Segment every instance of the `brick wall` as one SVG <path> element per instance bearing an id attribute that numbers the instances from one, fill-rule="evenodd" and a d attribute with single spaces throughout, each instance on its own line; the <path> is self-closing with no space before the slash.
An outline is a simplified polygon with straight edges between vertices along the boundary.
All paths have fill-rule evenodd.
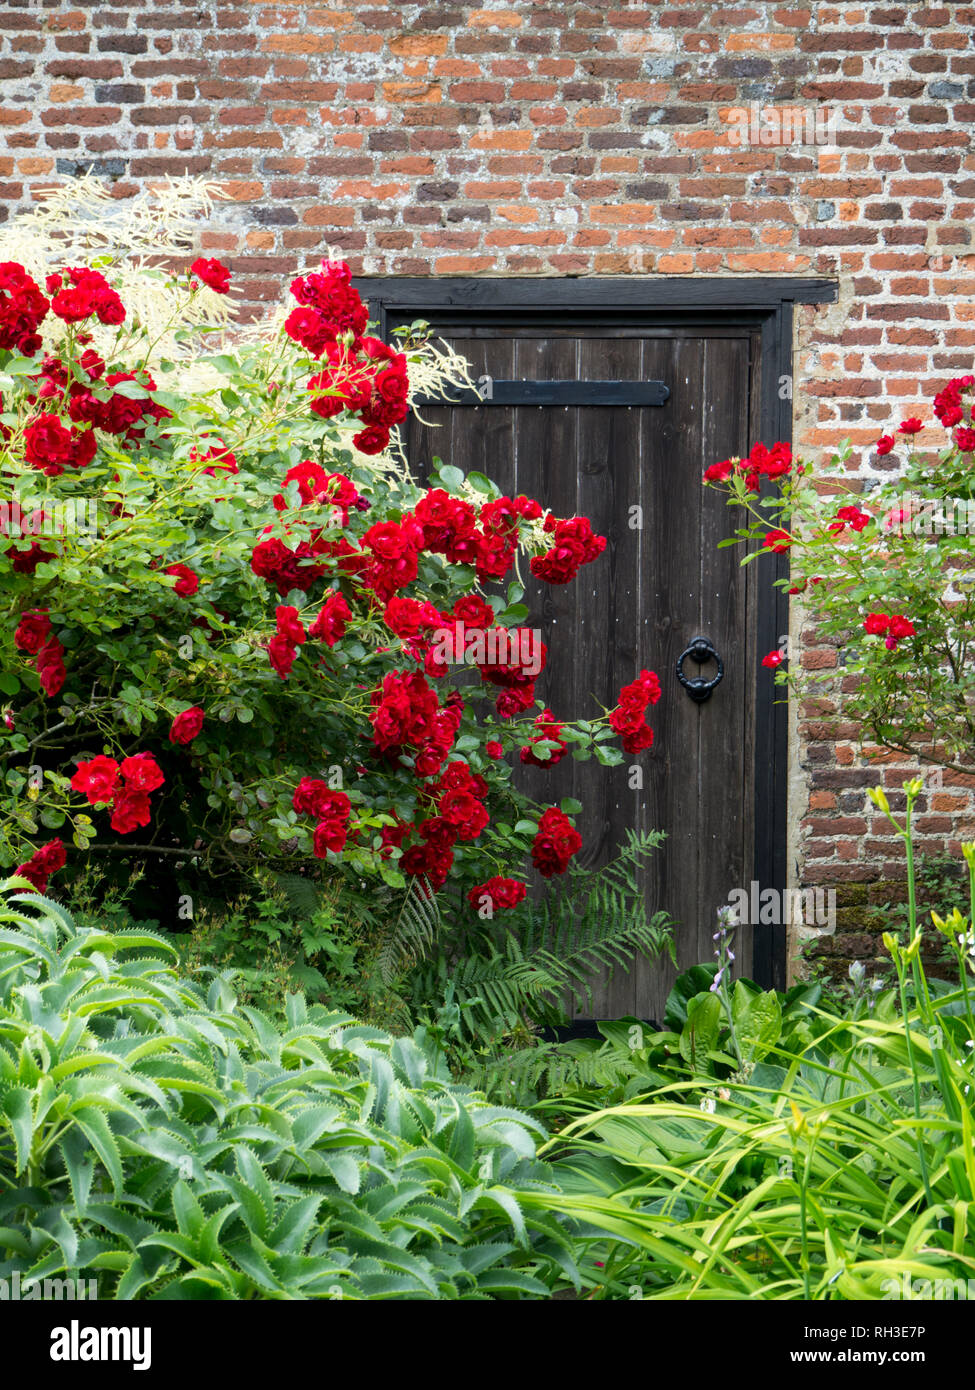
<path id="1" fill-rule="evenodd" d="M 28 203 L 35 189 L 93 163 L 122 197 L 142 181 L 190 170 L 219 180 L 231 200 L 201 237 L 201 247 L 230 261 L 252 312 L 279 295 L 283 275 L 335 246 L 360 273 L 527 275 L 791 274 L 838 277 L 839 303 L 801 308 L 797 320 L 795 437 L 800 450 L 821 452 L 847 436 L 860 448 L 864 477 L 883 465 L 868 449 L 892 416 L 929 413 L 923 402 L 951 376 L 971 369 L 975 330 L 970 242 L 975 204 L 975 160 L 970 150 L 975 101 L 972 5 L 866 7 L 652 0 L 640 4 L 512 3 L 485 9 L 460 4 L 303 3 L 77 3 L 7 0 L 0 11 L 3 151 L 0 217 Z M 798 710 L 793 852 L 803 882 L 843 885 L 845 909 L 884 895 L 904 874 L 896 844 L 865 800 L 863 787 L 877 778 L 857 763 L 854 728 L 836 743 L 810 710 Z M 756 102 L 842 111 L 835 145 L 737 145 L 731 113 Z M 920 838 L 931 849 L 975 834 L 975 808 L 969 783 L 946 774 L 922 806 Z M 859 916 L 848 912 L 828 953 L 877 954 Z M 834 665 L 835 652 L 806 637 L 805 662 Z M 882 779 L 895 790 L 912 771 L 890 760 Z"/>

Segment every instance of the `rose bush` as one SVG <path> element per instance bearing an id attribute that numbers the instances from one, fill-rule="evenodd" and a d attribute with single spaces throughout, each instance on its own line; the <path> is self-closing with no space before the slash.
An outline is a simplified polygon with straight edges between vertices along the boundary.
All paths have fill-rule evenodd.
<path id="1" fill-rule="evenodd" d="M 0 860 L 44 889 L 50 876 L 99 854 L 164 855 L 214 874 L 256 863 L 291 865 L 400 889 L 413 877 L 429 892 L 451 879 L 476 911 L 513 908 L 522 900 L 528 859 L 547 877 L 563 873 L 582 843 L 570 820 L 574 805 L 538 807 L 513 788 L 508 757 L 544 768 L 566 755 L 611 762 L 651 744 L 646 711 L 660 696 L 659 682 L 646 670 L 621 693 L 619 708 L 580 725 L 535 697 L 546 648 L 527 627 L 520 564 L 547 583 L 566 584 L 606 546 L 584 517 L 555 518 L 527 496 L 505 497 L 489 479 L 444 466 L 425 488 L 410 477 L 391 435 L 408 414 L 413 375 L 441 389 L 458 367 L 436 352 L 416 325 L 391 346 L 369 335 L 366 312 L 344 264 L 332 261 L 290 286 L 297 305 L 282 326 L 199 355 L 207 373 L 196 387 L 156 350 L 158 338 L 112 287 L 110 265 L 53 268 L 41 286 L 20 264 L 0 264 L 0 500 L 3 504 L 0 566 L 5 592 Z M 185 270 L 151 269 L 186 338 L 212 330 L 203 309 L 232 290 L 230 272 L 216 260 L 197 259 Z"/>
<path id="2" fill-rule="evenodd" d="M 810 640 L 837 648 L 837 664 L 788 663 L 787 644 L 763 656 L 763 664 L 775 672 L 774 680 L 808 699 L 807 711 L 820 721 L 856 721 L 866 744 L 908 753 L 930 763 L 975 773 L 975 678 L 970 661 L 975 645 L 975 431 L 972 412 L 975 377 L 968 375 L 952 380 L 933 397 L 932 412 L 949 437 L 938 453 L 917 448 L 917 437 L 928 425 L 912 416 L 878 440 L 867 480 L 850 476 L 860 463 L 848 443 L 823 467 L 793 457 L 787 444 L 755 445 L 747 458 L 722 460 L 705 470 L 705 483 L 725 489 L 729 502 L 749 515 L 735 536 L 749 547 L 743 565 L 763 553 L 788 554 L 790 576 L 774 582 L 800 598 Z"/>

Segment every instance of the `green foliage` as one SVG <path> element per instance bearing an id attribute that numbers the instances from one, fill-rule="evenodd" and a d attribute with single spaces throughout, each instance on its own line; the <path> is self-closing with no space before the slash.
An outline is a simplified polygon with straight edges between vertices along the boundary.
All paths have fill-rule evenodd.
<path id="1" fill-rule="evenodd" d="M 544 1297 L 557 1277 L 576 1279 L 569 1241 L 559 1222 L 525 1198 L 558 1195 L 548 1167 L 535 1159 L 539 1123 L 452 1083 L 423 1036 L 399 1039 L 291 996 L 280 1028 L 258 1009 L 239 1004 L 224 977 L 214 973 L 207 990 L 176 972 L 173 947 L 157 934 L 79 928 L 64 909 L 12 878 L 0 919 L 0 1277 L 98 1279 L 101 1299 L 466 1299 Z"/>
<path id="2" fill-rule="evenodd" d="M 561 1155 L 554 1166 L 566 1195 L 552 1199 L 547 1208 L 577 1220 L 579 1237 L 588 1239 L 601 1271 L 585 1280 L 595 1298 L 700 1299 L 875 1299 L 900 1295 L 903 1280 L 966 1280 L 975 1274 L 975 1124 L 973 1120 L 975 1020 L 968 977 L 975 966 L 975 845 L 964 846 L 969 869 L 969 917 L 933 918 L 956 959 L 957 985 L 927 979 L 921 965 L 909 818 L 922 785 L 907 784 L 908 812 L 904 829 L 909 864 L 911 939 L 903 946 L 892 932 L 883 937 L 894 964 L 896 986 L 871 995 L 858 976 L 843 1009 L 826 1010 L 807 985 L 779 999 L 778 1015 L 768 995 L 735 985 L 732 1023 L 753 1056 L 734 1072 L 711 1011 L 700 1017 L 706 966 L 679 980 L 668 1008 L 669 1040 L 651 1039 L 648 1056 L 671 1077 L 643 1102 L 597 1108 L 581 1094 L 572 1101 L 577 1116 L 550 1145 Z"/>
<path id="3" fill-rule="evenodd" d="M 569 1007 L 591 1007 L 593 979 L 600 970 L 611 973 L 641 952 L 652 960 L 665 951 L 673 955 L 672 933 L 666 913 L 647 916 L 642 888 L 636 877 L 641 862 L 664 840 L 661 832 L 628 833 L 628 842 L 611 862 L 595 872 L 572 866 L 539 901 L 528 899 L 516 909 L 472 926 L 462 903 L 447 930 L 441 930 L 436 955 L 414 967 L 403 990 L 417 1014 L 435 1012 L 448 984 L 463 1015 L 462 1034 L 489 1045 L 526 1026 L 556 1026 L 567 1022 Z"/>
<path id="4" fill-rule="evenodd" d="M 971 452 L 962 446 L 970 432 L 971 386 L 952 383 L 941 396 L 952 395 L 963 427 L 946 438 L 939 452 L 918 449 L 911 435 L 888 436 L 899 451 L 884 461 L 885 472 L 864 491 L 850 479 L 857 462 L 848 440 L 825 464 L 799 459 L 763 494 L 750 490 L 748 461 L 723 480 L 730 504 L 744 510 L 747 520 L 724 545 L 747 544 L 743 565 L 771 553 L 765 537 L 778 532 L 779 548 L 789 552 L 789 576 L 773 582 L 802 596 L 802 613 L 818 643 L 834 646 L 845 678 L 838 681 L 836 667 L 806 667 L 796 659 L 776 670 L 776 683 L 789 686 L 804 701 L 816 700 L 816 719 L 828 725 L 855 723 L 867 748 L 898 750 L 923 761 L 970 772 L 975 771 L 975 681 L 969 657 L 975 632 L 975 498 Z M 869 615 L 908 620 L 906 629 L 865 628 Z"/>

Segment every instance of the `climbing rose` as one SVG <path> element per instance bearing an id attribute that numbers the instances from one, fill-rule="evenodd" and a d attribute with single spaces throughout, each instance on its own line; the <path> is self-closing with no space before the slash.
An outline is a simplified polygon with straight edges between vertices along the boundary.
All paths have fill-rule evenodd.
<path id="1" fill-rule="evenodd" d="M 793 541 L 788 531 L 780 529 L 774 529 L 767 533 L 763 542 L 764 547 L 769 548 L 776 553 L 782 553 L 788 550 Z"/>
<path id="2" fill-rule="evenodd" d="M 134 792 L 147 793 L 161 786 L 165 780 L 162 772 L 152 755 L 146 751 L 123 760 L 120 766 L 120 771 L 128 789 Z"/>
<path id="3" fill-rule="evenodd" d="M 774 669 L 780 665 L 784 659 L 782 652 L 778 650 L 773 650 L 766 655 L 762 661 L 762 666 Z"/>
<path id="4" fill-rule="evenodd" d="M 271 665 L 282 679 L 287 679 L 297 655 L 297 647 L 285 637 L 275 634 L 268 643 L 268 651 Z"/>
<path id="5" fill-rule="evenodd" d="M 48 877 L 53 873 L 64 867 L 66 860 L 65 848 L 60 838 L 56 838 L 34 851 L 30 859 L 15 868 L 14 873 L 29 880 L 38 892 L 42 893 L 46 892 Z"/>
<path id="6" fill-rule="evenodd" d="M 228 293 L 230 282 L 230 270 L 217 259 L 197 258 L 190 267 L 191 273 L 219 295 Z"/>
<path id="7" fill-rule="evenodd" d="M 36 283 L 17 262 L 0 262 L 0 349 L 10 350 L 31 356 L 40 349 L 42 341 L 37 329 L 49 311 L 49 302 Z"/>
<path id="8" fill-rule="evenodd" d="M 277 605 L 276 610 L 276 627 L 277 635 L 296 645 L 303 645 L 306 640 L 306 634 L 295 607 L 288 605 Z"/>
<path id="9" fill-rule="evenodd" d="M 485 750 L 487 756 L 493 760 L 497 760 L 503 758 L 503 747 L 501 743 L 497 741 L 491 740 L 486 743 Z"/>
<path id="10" fill-rule="evenodd" d="M 31 654 L 36 654 L 47 640 L 51 630 L 51 624 L 48 610 L 44 609 L 27 610 L 22 614 L 14 635 L 15 644 L 18 648 Z"/>
<path id="11" fill-rule="evenodd" d="M 63 649 L 57 638 L 51 636 L 41 648 L 37 654 L 35 665 L 41 687 L 48 698 L 52 697 L 60 691 L 66 679 L 66 673 L 63 661 Z"/>
<path id="12" fill-rule="evenodd" d="M 345 632 L 347 623 L 351 617 L 351 611 L 344 596 L 339 591 L 331 591 L 309 630 L 309 635 L 313 638 L 324 641 L 331 648 L 341 639 Z"/>
<path id="13" fill-rule="evenodd" d="M 79 763 L 78 768 L 71 780 L 70 784 L 73 789 L 84 794 L 92 805 L 109 802 L 112 798 L 118 781 L 119 765 L 115 760 L 103 755 L 99 755 L 92 759 Z"/>
<path id="14" fill-rule="evenodd" d="M 293 795 L 293 808 L 299 814 L 304 814 L 320 818 L 329 804 L 333 792 L 323 780 L 302 777 Z"/>
<path id="15" fill-rule="evenodd" d="M 190 568 L 183 564 L 174 564 L 167 567 L 164 573 L 178 578 L 174 588 L 175 593 L 182 597 L 189 597 L 196 593 L 199 587 L 199 578 Z"/>
<path id="16" fill-rule="evenodd" d="M 901 422 L 898 428 L 898 432 L 906 435 L 920 433 L 924 428 L 923 422 L 918 417 L 911 417 Z"/>
<path id="17" fill-rule="evenodd" d="M 893 449 L 895 445 L 895 441 L 893 435 L 882 435 L 875 444 L 875 449 L 878 455 L 884 456 L 889 454 Z"/>
<path id="18" fill-rule="evenodd" d="M 151 816 L 149 798 L 145 791 L 126 788 L 116 794 L 110 823 L 112 828 L 121 834 L 127 834 L 150 823 Z"/>
<path id="19" fill-rule="evenodd" d="M 476 910 L 489 906 L 492 912 L 501 909 L 510 909 L 515 907 L 526 897 L 526 885 L 520 881 L 499 876 L 495 876 L 470 890 L 467 895 L 468 900 Z"/>
<path id="20" fill-rule="evenodd" d="M 571 857 L 581 848 L 582 839 L 566 815 L 558 807 L 552 807 L 545 811 L 538 823 L 538 829 L 532 844 L 532 862 L 544 878 L 549 878 L 566 871 Z"/>
<path id="21" fill-rule="evenodd" d="M 174 717 L 169 734 L 169 741 L 176 744 L 186 745 L 195 739 L 200 732 L 204 721 L 204 712 L 202 708 L 194 706 L 182 711 Z"/>
<path id="22" fill-rule="evenodd" d="M 347 795 L 340 791 L 327 790 L 318 811 L 319 819 L 313 838 L 313 852 L 317 858 L 324 858 L 326 851 L 342 852 L 348 836 L 348 822 L 351 809 L 351 803 Z"/>
<path id="23" fill-rule="evenodd" d="M 24 433 L 24 457 L 31 466 L 52 477 L 60 475 L 71 462 L 73 441 L 72 435 L 64 426 L 57 415 L 50 413 L 41 413 L 27 426 Z"/>
<path id="24" fill-rule="evenodd" d="M 878 613 L 870 613 L 864 623 L 864 628 L 868 635 L 883 635 L 889 629 L 890 623 L 890 618 L 884 614 Z"/>
<path id="25" fill-rule="evenodd" d="M 536 717 L 534 722 L 538 731 L 520 751 L 520 759 L 521 763 L 543 768 L 555 766 L 568 752 L 567 744 L 560 737 L 563 724 L 556 722 L 551 711 L 546 708 Z M 537 755 L 533 746 L 544 741 L 558 745 L 549 749 L 547 757 Z"/>

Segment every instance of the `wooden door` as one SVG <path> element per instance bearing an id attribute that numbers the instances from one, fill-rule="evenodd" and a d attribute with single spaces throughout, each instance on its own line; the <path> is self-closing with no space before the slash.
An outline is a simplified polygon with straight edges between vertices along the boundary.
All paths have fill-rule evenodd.
<path id="1" fill-rule="evenodd" d="M 585 515 L 608 540 L 606 552 L 566 587 L 529 580 L 530 626 L 540 627 L 551 654 L 536 691 L 558 717 L 596 717 L 644 667 L 658 672 L 664 695 L 651 714 L 654 748 L 613 768 L 566 759 L 550 771 L 518 770 L 526 792 L 548 804 L 570 795 L 582 802 L 580 863 L 594 867 L 608 860 L 626 828 L 665 830 L 668 838 L 646 871 L 643 885 L 649 911 L 666 910 L 675 919 L 679 968 L 712 958 L 716 909 L 753 878 L 755 646 L 748 581 L 753 567 L 741 568 L 738 548 L 717 549 L 735 521 L 722 496 L 702 485 L 702 470 L 713 461 L 748 450 L 755 340 L 747 330 L 718 327 L 568 327 L 558 322 L 446 327 L 442 335 L 471 362 L 472 376 L 498 382 L 572 382 L 572 398 L 601 398 L 583 382 L 664 383 L 670 393 L 664 404 L 427 405 L 409 427 L 408 450 L 414 469 L 422 476 L 435 456 L 464 470 L 482 470 L 510 495 L 524 491 L 560 516 Z M 675 973 L 668 964 L 640 962 L 596 986 L 594 1016 L 660 1018 Z M 723 679 L 705 703 L 691 700 L 675 675 L 679 655 L 699 634 L 710 640 L 724 663 Z M 717 668 L 687 661 L 685 674 L 711 678 Z M 750 941 L 742 941 L 738 967 L 751 973 Z M 631 788 L 633 765 L 643 769 L 642 788 Z"/>

